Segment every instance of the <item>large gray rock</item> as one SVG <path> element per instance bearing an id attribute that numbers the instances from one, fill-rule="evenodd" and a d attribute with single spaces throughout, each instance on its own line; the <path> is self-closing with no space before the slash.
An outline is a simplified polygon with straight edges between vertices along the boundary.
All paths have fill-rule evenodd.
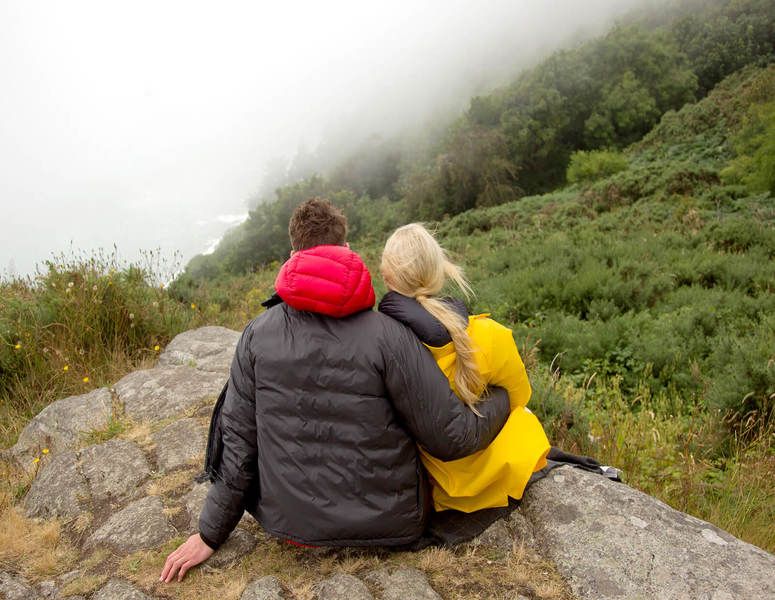
<path id="1" fill-rule="evenodd" d="M 28 516 L 71 518 L 90 508 L 94 502 L 113 501 L 123 501 L 129 498 L 136 492 L 138 485 L 150 475 L 150 466 L 137 444 L 124 440 L 114 439 L 104 443 L 46 458 L 24 501 Z"/>
<path id="2" fill-rule="evenodd" d="M 132 372 L 120 380 L 115 386 L 119 399 L 123 403 L 125 414 L 135 421 L 154 421 L 183 416 L 185 412 L 201 404 L 208 399 L 215 401 L 229 374 L 199 370 L 188 366 L 176 366 L 174 367 L 160 367 Z"/>
<path id="3" fill-rule="evenodd" d="M 122 554 L 127 554 L 137 550 L 155 548 L 173 537 L 176 533 L 167 520 L 161 500 L 157 497 L 149 496 L 129 504 L 122 510 L 114 514 L 98 529 L 87 540 L 86 547 L 90 549 L 107 545 L 116 552 Z"/>
<path id="4" fill-rule="evenodd" d="M 68 397 L 54 402 L 46 407 L 25 426 L 11 452 L 23 467 L 28 470 L 32 457 L 45 447 L 53 454 L 74 448 L 81 442 L 83 435 L 107 426 L 112 415 L 112 398 L 108 388 L 100 388 L 86 394 Z"/>
<path id="5" fill-rule="evenodd" d="M 68 452 L 46 459 L 24 500 L 24 507 L 28 516 L 33 517 L 54 518 L 58 517 L 71 518 L 76 516 L 83 511 L 81 504 L 88 501 L 88 490 L 85 479 L 78 468 L 78 452 Z"/>
<path id="6" fill-rule="evenodd" d="M 373 600 L 373 596 L 366 585 L 359 579 L 349 574 L 339 573 L 322 581 L 315 586 L 315 598 L 318 600 L 339 600 L 345 598 L 349 600 Z"/>
<path id="7" fill-rule="evenodd" d="M 775 556 L 742 541 L 708 523 L 684 514 L 641 492 L 590 473 L 564 466 L 531 486 L 523 500 L 522 509 L 535 528 L 536 538 L 546 556 L 555 562 L 560 573 L 566 577 L 574 593 L 581 599 L 665 599 L 719 600 L 775 598 Z"/>
<path id="8" fill-rule="evenodd" d="M 88 486 L 92 501 L 121 500 L 128 498 L 136 491 L 140 483 L 150 475 L 151 468 L 142 451 L 137 444 L 126 440 L 114 439 L 101 444 L 86 448 L 79 453 L 80 468 Z"/>
<path id="9" fill-rule="evenodd" d="M 240 332 L 217 326 L 207 326 L 179 334 L 172 340 L 159 357 L 158 365 L 162 366 L 185 365 L 196 367 L 197 369 L 228 374 L 235 348 L 240 336 Z"/>
<path id="10" fill-rule="evenodd" d="M 0 594 L 7 600 L 37 600 L 43 597 L 31 587 L 26 582 L 23 578 L 6 572 L 0 571 Z"/>
<path id="11" fill-rule="evenodd" d="M 486 546 L 497 550 L 503 553 L 507 553 L 512 549 L 514 542 L 514 538 L 512 534 L 509 530 L 505 521 L 501 519 L 496 521 L 474 540 L 474 544 Z"/>
<path id="12" fill-rule="evenodd" d="M 239 600 L 284 600 L 282 588 L 278 579 L 273 576 L 265 576 L 252 582 L 246 587 Z"/>
<path id="13" fill-rule="evenodd" d="M 512 511 L 507 520 L 513 534 L 514 540 L 517 544 L 522 544 L 526 546 L 535 546 L 535 538 L 532 524 L 526 519 L 521 508 Z"/>
<path id="14" fill-rule="evenodd" d="M 209 481 L 204 481 L 206 482 L 195 484 L 187 494 L 182 497 L 183 504 L 184 503 L 189 516 L 189 526 L 191 531 L 198 531 L 198 523 L 200 515 L 210 487 L 211 485 Z"/>
<path id="15" fill-rule="evenodd" d="M 232 565 L 248 554 L 253 551 L 257 544 L 257 538 L 251 533 L 243 529 L 237 528 L 230 535 L 226 542 L 204 563 L 203 567 L 205 570 L 218 569 Z"/>
<path id="16" fill-rule="evenodd" d="M 206 449 L 208 430 L 194 419 L 182 419 L 172 423 L 152 436 L 156 451 L 158 471 L 162 473 L 187 465 L 196 460 L 200 459 Z"/>
<path id="17" fill-rule="evenodd" d="M 391 572 L 387 569 L 381 569 L 367 574 L 366 579 L 382 588 L 382 600 L 406 600 L 410 598 L 414 600 L 441 600 L 440 596 L 433 590 L 423 572 L 413 568 L 399 568 Z"/>
<path id="18" fill-rule="evenodd" d="M 153 599 L 126 581 L 118 579 L 112 579 L 93 596 L 93 600 L 151 600 Z"/>

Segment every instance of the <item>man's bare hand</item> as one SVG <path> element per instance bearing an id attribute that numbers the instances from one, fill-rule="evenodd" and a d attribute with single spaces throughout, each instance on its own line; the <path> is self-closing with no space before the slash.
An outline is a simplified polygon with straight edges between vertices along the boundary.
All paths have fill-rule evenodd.
<path id="1" fill-rule="evenodd" d="M 177 580 L 181 581 L 189 569 L 207 560 L 214 552 L 201 538 L 198 533 L 189 537 L 188 540 L 181 545 L 167 557 L 163 570 L 160 577 L 160 581 L 167 583 L 171 582 L 177 574 Z"/>

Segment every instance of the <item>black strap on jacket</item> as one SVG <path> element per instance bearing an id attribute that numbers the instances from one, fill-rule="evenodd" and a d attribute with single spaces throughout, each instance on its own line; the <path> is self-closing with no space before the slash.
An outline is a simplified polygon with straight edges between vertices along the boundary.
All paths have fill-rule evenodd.
<path id="1" fill-rule="evenodd" d="M 194 478 L 197 483 L 201 483 L 208 480 L 213 484 L 219 476 L 218 471 L 223 450 L 223 443 L 220 419 L 220 415 L 228 387 L 228 380 L 219 395 L 213 410 L 210 423 L 204 465 L 204 471 Z"/>

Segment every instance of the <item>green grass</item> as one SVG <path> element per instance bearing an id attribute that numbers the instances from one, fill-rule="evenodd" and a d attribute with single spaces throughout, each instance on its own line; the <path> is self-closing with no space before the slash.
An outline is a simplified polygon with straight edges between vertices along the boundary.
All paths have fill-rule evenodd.
<path id="1" fill-rule="evenodd" d="M 174 335 L 204 322 L 202 312 L 173 298 L 160 282 L 164 280 L 166 266 L 156 253 L 147 253 L 145 265 L 121 265 L 115 256 L 98 253 L 92 256 L 61 256 L 47 262 L 34 277 L 0 281 L 0 424 L 0 446 L 11 446 L 26 421 L 51 402 L 66 396 L 88 392 L 96 387 L 110 385 L 131 370 L 149 365 Z"/>
<path id="2" fill-rule="evenodd" d="M 103 443 L 120 435 L 129 429 L 126 421 L 120 418 L 111 417 L 104 428 L 92 431 L 85 435 L 83 441 L 84 445 L 90 445 Z"/>

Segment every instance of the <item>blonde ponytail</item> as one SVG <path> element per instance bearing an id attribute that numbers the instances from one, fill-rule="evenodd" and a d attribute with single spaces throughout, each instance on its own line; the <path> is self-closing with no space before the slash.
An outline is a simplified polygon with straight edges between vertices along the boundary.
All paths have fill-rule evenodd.
<path id="1" fill-rule="evenodd" d="M 485 386 L 475 360 L 475 349 L 467 331 L 468 321 L 450 306 L 436 297 L 447 279 L 452 280 L 466 297 L 472 296 L 472 290 L 460 267 L 449 260 L 444 250 L 429 231 L 422 224 L 414 223 L 398 228 L 388 239 L 382 256 L 381 271 L 388 287 L 403 295 L 415 298 L 421 305 L 445 327 L 450 334 L 456 353 L 454 376 L 455 389 L 461 400 L 479 414 L 473 406 L 479 401 Z"/>

